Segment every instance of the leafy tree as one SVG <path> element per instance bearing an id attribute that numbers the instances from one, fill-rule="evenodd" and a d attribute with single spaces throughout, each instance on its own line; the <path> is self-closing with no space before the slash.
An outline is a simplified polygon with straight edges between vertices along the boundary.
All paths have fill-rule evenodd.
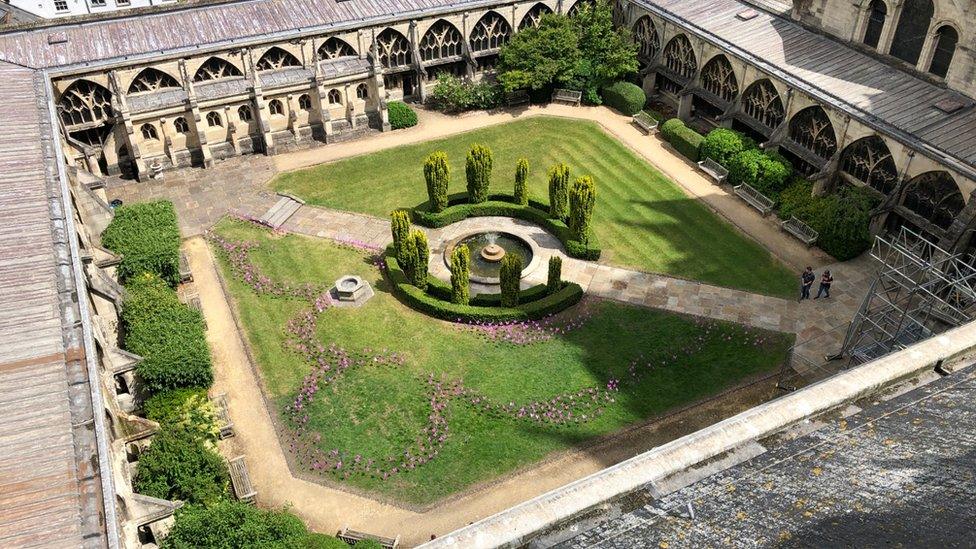
<path id="1" fill-rule="evenodd" d="M 600 104 L 599 89 L 637 71 L 638 65 L 636 56 L 637 46 L 628 36 L 626 32 L 615 29 L 612 20 L 612 7 L 604 0 L 598 0 L 594 5 L 585 4 L 573 18 L 552 14 L 543 16 L 538 27 L 525 29 L 516 34 L 500 51 L 499 79 L 506 90 L 525 89 L 539 90 L 555 86 L 581 89 L 587 102 Z"/>
<path id="2" fill-rule="evenodd" d="M 514 254 L 506 254 L 502 259 L 500 267 L 500 280 L 501 302 L 503 307 L 514 307 L 518 305 L 519 300 L 521 273 L 523 269 L 523 261 L 521 255 L 512 253 Z"/>
<path id="3" fill-rule="evenodd" d="M 424 165 L 424 175 L 432 212 L 441 212 L 447 207 L 448 203 L 447 197 L 450 178 L 450 171 L 447 154 L 442 151 L 436 151 L 427 156 Z"/>
<path id="4" fill-rule="evenodd" d="M 469 283 L 470 261 L 470 251 L 467 245 L 458 245 L 453 250 L 451 256 L 451 269 L 452 302 L 456 304 L 465 305 L 469 304 Z"/>
<path id="5" fill-rule="evenodd" d="M 548 189 L 549 191 L 550 217 L 555 219 L 566 220 L 568 215 L 568 191 L 570 175 L 569 168 L 566 164 L 558 164 L 548 169 L 549 183 Z"/>
<path id="6" fill-rule="evenodd" d="M 751 139 L 736 131 L 725 128 L 716 128 L 707 134 L 701 144 L 700 153 L 701 158 L 710 158 L 728 168 L 734 157 L 741 152 L 755 148 L 755 142 Z"/>
<path id="7" fill-rule="evenodd" d="M 589 242 L 590 227 L 595 200 L 596 191 L 592 176 L 583 176 L 576 180 L 569 197 L 570 209 L 569 227 L 575 239 L 581 243 L 585 244 Z"/>
<path id="8" fill-rule="evenodd" d="M 148 449 L 140 456 L 138 469 L 133 484 L 137 492 L 162 499 L 181 500 L 187 503 L 213 505 L 227 497 L 229 476 L 224 461 L 207 443 L 187 430 L 179 429 L 161 430 L 155 435 Z"/>
<path id="9" fill-rule="evenodd" d="M 408 211 L 403 210 L 394 210 L 391 214 L 391 229 L 393 241 L 394 254 L 399 262 L 403 262 L 405 258 L 404 254 L 406 241 L 410 230 L 410 223 Z"/>
<path id="10" fill-rule="evenodd" d="M 111 222 L 102 234 L 102 242 L 104 246 L 120 255 L 122 259 L 117 269 L 118 279 L 125 284 L 129 279 L 147 272 L 156 274 L 173 287 L 179 282 L 179 258 L 180 236 L 176 214 L 172 202 L 166 201 L 153 202 L 125 205 L 117 209 Z"/>
<path id="11" fill-rule="evenodd" d="M 502 97 L 501 88 L 496 84 L 488 82 L 470 82 L 450 74 L 441 74 L 427 99 L 427 103 L 430 107 L 447 112 L 459 112 L 474 109 L 491 109 L 500 105 Z"/>
<path id="12" fill-rule="evenodd" d="M 515 203 L 523 206 L 528 204 L 528 196 L 527 181 L 529 166 L 529 161 L 525 158 L 519 158 L 517 162 L 514 189 L 514 197 Z"/>
<path id="13" fill-rule="evenodd" d="M 478 203 L 485 202 L 488 197 L 493 160 L 493 156 L 490 148 L 480 144 L 474 144 L 468 154 L 466 161 L 466 167 L 467 189 L 470 201 L 473 203 Z"/>
<path id="14" fill-rule="evenodd" d="M 310 534 L 306 527 L 298 517 L 284 510 L 265 510 L 241 502 L 223 501 L 209 507 L 190 504 L 177 510 L 175 525 L 163 542 L 163 549 L 234 549 L 244 547 L 278 548 L 285 549 L 333 549 L 347 546 L 335 538 L 319 534 Z"/>
<path id="15" fill-rule="evenodd" d="M 146 418 L 158 422 L 163 430 L 180 429 L 205 440 L 216 441 L 219 434 L 219 428 L 217 424 L 217 411 L 215 405 L 209 400 L 206 389 L 196 388 L 192 389 L 180 389 L 162 392 L 147 399 L 143 406 Z"/>
<path id="16" fill-rule="evenodd" d="M 562 260 L 557 254 L 550 257 L 548 265 L 547 292 L 551 294 L 559 290 L 562 286 L 561 275 Z"/>

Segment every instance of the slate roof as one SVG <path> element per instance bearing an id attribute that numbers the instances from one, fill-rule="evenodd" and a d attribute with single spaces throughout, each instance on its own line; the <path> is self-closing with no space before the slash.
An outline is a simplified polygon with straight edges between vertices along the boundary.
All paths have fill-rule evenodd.
<path id="1" fill-rule="evenodd" d="M 650 488 L 631 495 L 633 509 L 596 524 L 576 524 L 584 531 L 556 545 L 563 549 L 590 548 L 772 546 L 797 547 L 976 547 L 976 367 L 971 367 L 866 409 L 848 418 L 834 420 L 822 429 L 779 446 L 744 463 L 657 499 Z M 687 504 L 691 502 L 695 519 L 691 517 Z"/>
<path id="2" fill-rule="evenodd" d="M 73 300 L 74 281 L 56 169 L 56 158 L 43 75 L 35 71 L 0 62 L 0 235 L 0 511 L 0 546 L 99 547 L 106 545 L 98 456 L 92 419 L 92 402 L 85 363 L 78 306 Z"/>

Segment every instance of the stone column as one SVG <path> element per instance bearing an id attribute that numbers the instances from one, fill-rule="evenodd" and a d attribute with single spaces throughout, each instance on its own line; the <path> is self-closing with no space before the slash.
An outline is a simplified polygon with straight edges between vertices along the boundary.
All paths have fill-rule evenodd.
<path id="1" fill-rule="evenodd" d="M 767 148 L 776 147 L 786 138 L 788 131 L 789 123 L 793 114 L 792 109 L 793 100 L 795 95 L 795 90 L 791 87 L 787 89 L 787 96 L 786 103 L 784 107 L 784 118 L 781 124 L 772 131 L 769 138 L 765 144 Z"/>
<path id="2" fill-rule="evenodd" d="M 878 43 L 877 50 L 880 53 L 888 53 L 891 47 L 897 25 L 901 15 L 904 2 L 903 0 L 895 0 L 894 7 L 886 16 L 885 23 Z"/>
<path id="3" fill-rule="evenodd" d="M 376 92 L 376 98 L 377 108 L 380 115 L 381 125 L 381 131 L 385 132 L 391 129 L 388 112 L 388 103 L 386 97 L 385 83 L 382 72 L 382 66 L 379 62 L 378 57 L 374 52 L 371 70 L 371 74 Z"/>
<path id="4" fill-rule="evenodd" d="M 354 102 L 357 98 L 353 89 L 353 84 L 347 81 L 344 85 L 343 90 L 346 108 L 346 118 L 350 125 L 351 129 L 356 129 L 357 125 Z"/>
<path id="5" fill-rule="evenodd" d="M 324 136 L 324 142 L 329 143 L 334 132 L 328 107 L 327 90 L 324 83 L 325 79 L 321 72 L 320 65 L 318 61 L 314 65 L 314 87 L 311 96 L 317 108 L 317 123 L 321 125 Z"/>
<path id="6" fill-rule="evenodd" d="M 916 154 L 914 150 L 909 150 L 906 156 L 905 164 L 897 172 L 899 175 L 899 180 L 892 192 L 871 212 L 872 216 L 869 228 L 870 233 L 873 235 L 879 234 L 886 221 L 887 215 L 898 205 L 901 196 L 909 179 L 908 172 L 913 159 Z"/>
<path id="7" fill-rule="evenodd" d="M 113 93 L 113 108 L 124 127 L 124 137 L 127 149 L 128 149 L 134 170 L 136 179 L 141 181 L 143 176 L 147 171 L 144 160 L 142 158 L 139 147 L 134 136 L 134 129 L 127 104 L 126 96 L 118 81 L 117 73 L 114 70 L 109 72 L 109 81 L 111 85 Z"/>
<path id="8" fill-rule="evenodd" d="M 269 156 L 276 154 L 276 150 L 269 122 L 270 114 L 267 103 L 264 99 L 260 78 L 256 70 L 252 53 L 249 49 L 246 53 L 248 72 L 247 76 L 248 78 L 253 99 L 255 122 L 256 120 L 263 141 L 265 154 Z"/>
<path id="9" fill-rule="evenodd" d="M 470 12 L 464 12 L 462 15 L 462 26 L 461 30 L 463 39 L 462 42 L 462 53 L 466 63 L 466 74 L 468 79 L 472 80 L 475 76 L 477 72 L 477 64 L 469 43 L 468 39 L 470 35 Z"/>
<path id="10" fill-rule="evenodd" d="M 851 120 L 850 116 L 845 116 L 845 122 L 837 142 L 837 146 L 835 151 L 823 169 L 815 180 L 812 191 L 815 196 L 821 196 L 825 194 L 829 191 L 829 186 L 833 180 L 839 166 L 839 161 L 843 151 L 847 144 L 847 136 L 849 127 Z"/>
<path id="11" fill-rule="evenodd" d="M 410 21 L 409 36 L 412 54 L 414 60 L 415 70 L 417 77 L 417 84 L 421 103 L 426 102 L 427 94 L 425 84 L 425 74 L 419 48 L 419 42 L 420 38 L 417 32 L 417 20 Z"/>
<path id="12" fill-rule="evenodd" d="M 203 167 L 210 168 L 213 164 L 213 156 L 208 141 L 206 133 L 206 125 L 201 114 L 195 92 L 194 84 L 188 74 L 186 67 L 185 60 L 181 59 L 179 63 L 181 77 L 183 78 L 188 97 L 188 105 L 192 115 L 194 131 L 197 137 L 203 160 Z"/>

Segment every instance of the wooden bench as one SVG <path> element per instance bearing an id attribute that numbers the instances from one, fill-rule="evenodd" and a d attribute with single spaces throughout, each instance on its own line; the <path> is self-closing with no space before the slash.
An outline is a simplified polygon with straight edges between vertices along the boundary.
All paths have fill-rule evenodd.
<path id="1" fill-rule="evenodd" d="M 257 493 L 252 486 L 248 474 L 244 456 L 243 455 L 229 460 L 229 469 L 233 491 L 238 500 L 248 503 L 253 503 Z"/>
<path id="2" fill-rule="evenodd" d="M 768 215 L 772 210 L 775 202 L 761 193 L 754 188 L 747 184 L 741 184 L 733 187 L 734 193 L 760 212 L 764 216 Z"/>
<path id="3" fill-rule="evenodd" d="M 645 111 L 641 111 L 633 116 L 633 123 L 650 135 L 658 128 L 659 121 Z"/>
<path id="4" fill-rule="evenodd" d="M 507 106 L 512 107 L 530 103 L 530 96 L 526 90 L 514 90 L 514 91 L 507 93 L 505 99 Z"/>
<path id="5" fill-rule="evenodd" d="M 188 282 L 193 280 L 192 272 L 189 266 L 188 258 L 184 252 L 180 250 L 179 257 L 179 270 L 180 282 Z"/>
<path id="6" fill-rule="evenodd" d="M 551 100 L 552 103 L 566 103 L 575 106 L 579 106 L 581 102 L 582 93 L 581 91 L 565 89 L 555 89 L 552 95 Z"/>
<path id="7" fill-rule="evenodd" d="M 228 438 L 234 435 L 234 424 L 229 415 L 226 399 L 226 393 L 220 393 L 212 400 L 216 408 L 217 417 L 219 422 L 219 435 L 221 439 Z"/>
<path id="8" fill-rule="evenodd" d="M 384 549 L 395 549 L 399 547 L 400 537 L 392 538 L 384 537 L 352 530 L 347 527 L 343 527 L 336 535 L 338 539 L 353 547 L 357 542 L 368 539 L 378 542 Z"/>
<path id="9" fill-rule="evenodd" d="M 782 229 L 789 233 L 802 242 L 804 242 L 808 247 L 813 245 L 817 240 L 819 236 L 818 232 L 802 221 L 794 216 L 792 216 L 787 220 L 783 221 L 781 224 Z"/>
<path id="10" fill-rule="evenodd" d="M 710 158 L 707 158 L 703 161 L 698 162 L 699 169 L 711 177 L 715 182 L 717 184 L 721 185 L 726 179 L 728 175 L 728 170 L 722 165 Z"/>

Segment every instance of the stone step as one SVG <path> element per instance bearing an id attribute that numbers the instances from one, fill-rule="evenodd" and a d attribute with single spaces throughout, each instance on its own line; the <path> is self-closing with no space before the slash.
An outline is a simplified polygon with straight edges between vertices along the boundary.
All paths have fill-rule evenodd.
<path id="1" fill-rule="evenodd" d="M 263 223 L 275 229 L 279 228 L 296 212 L 301 208 L 302 203 L 290 197 L 284 196 L 259 220 Z"/>

